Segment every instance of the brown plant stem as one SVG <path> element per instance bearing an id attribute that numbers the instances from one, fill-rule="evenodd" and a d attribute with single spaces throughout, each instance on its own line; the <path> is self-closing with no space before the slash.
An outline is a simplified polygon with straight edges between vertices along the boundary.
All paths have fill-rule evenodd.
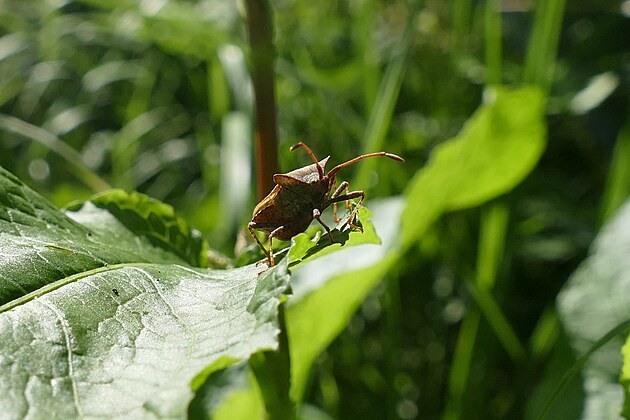
<path id="1" fill-rule="evenodd" d="M 275 51 L 273 45 L 273 26 L 271 6 L 267 0 L 246 0 L 245 2 L 251 51 L 251 71 L 253 83 L 255 100 L 255 145 L 257 176 L 257 193 L 259 202 L 273 189 L 273 174 L 278 173 L 278 135 L 275 91 L 274 64 Z"/>

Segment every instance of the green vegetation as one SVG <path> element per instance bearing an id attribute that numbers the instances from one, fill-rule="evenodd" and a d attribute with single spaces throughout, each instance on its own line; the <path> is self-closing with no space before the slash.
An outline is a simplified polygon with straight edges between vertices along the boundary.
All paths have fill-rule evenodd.
<path id="1" fill-rule="evenodd" d="M 0 11 L 0 411 L 11 416 L 220 418 L 365 418 L 616 418 L 630 415 L 629 273 L 630 233 L 629 74 L 629 1 L 573 2 L 370 0 L 304 2 L 293 0 L 35 1 L 5 0 Z M 275 249 L 278 265 L 269 271 L 256 263 L 263 255 L 245 229 L 257 201 L 270 190 L 271 175 L 313 163 L 303 151 L 288 152 L 300 140 L 309 145 L 321 160 L 330 154 L 329 168 L 363 153 L 384 150 L 405 157 L 404 165 L 387 159 L 368 159 L 338 172 L 337 183 L 348 179 L 351 190 L 365 190 L 367 199 L 357 218 L 364 232 L 334 229 L 332 247 L 318 224 Z M 332 227 L 332 209 L 323 218 Z"/>

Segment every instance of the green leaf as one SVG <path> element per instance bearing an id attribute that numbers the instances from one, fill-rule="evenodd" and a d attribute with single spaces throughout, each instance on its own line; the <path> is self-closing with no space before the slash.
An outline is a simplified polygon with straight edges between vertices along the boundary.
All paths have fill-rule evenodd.
<path id="1" fill-rule="evenodd" d="M 106 210 L 114 216 L 121 223 L 135 234 L 146 238 L 153 245 L 164 249 L 179 256 L 193 266 L 203 267 L 207 265 L 207 255 L 208 247 L 206 242 L 198 231 L 190 229 L 185 221 L 177 216 L 171 206 L 142 194 L 135 192 L 128 193 L 122 190 L 111 190 L 96 195 L 90 199 L 91 203 L 98 207 Z M 90 220 L 84 220 L 83 224 L 89 226 Z M 74 205 L 68 209 L 77 209 L 79 205 Z M 98 230 L 99 222 L 95 220 Z"/>
<path id="2" fill-rule="evenodd" d="M 383 245 L 368 243 L 345 248 L 297 266 L 292 272 L 292 283 L 293 297 L 289 300 L 286 315 L 286 323 L 291 361 L 291 398 L 298 403 L 303 396 L 312 366 L 318 356 L 346 326 L 350 318 L 369 292 L 382 278 L 396 260 L 397 254 L 388 252 L 394 245 L 397 239 L 399 215 L 404 201 L 400 197 L 391 199 L 371 202 L 375 232 L 382 238 Z"/>
<path id="3" fill-rule="evenodd" d="M 115 214 L 122 209 L 136 213 L 135 223 L 123 222 L 108 211 L 88 201 L 79 211 L 63 214 L 0 167 L 0 362 L 0 413 L 9 418 L 60 418 L 125 416 L 137 418 L 156 417 L 184 418 L 193 393 L 209 374 L 234 362 L 247 359 L 256 352 L 277 347 L 277 307 L 288 284 L 286 260 L 260 276 L 261 268 L 252 265 L 233 270 L 215 270 L 191 267 L 176 251 L 183 242 L 179 224 L 174 235 L 162 229 L 170 219 L 167 214 L 154 211 L 158 203 L 136 196 L 137 209 L 132 206 L 133 199 L 110 200 Z M 175 242 L 154 244 L 151 236 Z M 136 218 L 143 214 L 148 218 L 143 224 Z"/>
<path id="4" fill-rule="evenodd" d="M 265 409 L 262 397 L 258 391 L 257 383 L 247 364 L 242 363 L 230 366 L 223 370 L 212 374 L 197 391 L 194 399 L 189 406 L 188 417 L 196 419 L 205 418 L 235 420 L 259 419 L 264 415 Z"/>
<path id="5" fill-rule="evenodd" d="M 415 175 L 406 191 L 408 202 L 402 216 L 401 229 L 403 246 L 407 247 L 420 237 L 429 226 L 444 212 L 476 206 L 510 190 L 516 185 L 532 170 L 542 153 L 545 145 L 544 102 L 542 93 L 537 88 L 527 87 L 513 90 L 501 87 L 496 87 L 486 91 L 485 102 L 475 113 L 467 123 L 459 136 L 444 143 L 436 148 L 428 164 Z"/>
<path id="6" fill-rule="evenodd" d="M 630 336 L 628 336 L 622 349 L 623 364 L 622 371 L 620 377 L 620 382 L 624 389 L 625 393 L 625 399 L 622 412 L 623 416 L 627 419 L 630 418 Z"/>
<path id="7" fill-rule="evenodd" d="M 337 228 L 331 230 L 333 237 L 334 243 L 331 244 L 330 240 L 325 233 L 316 235 L 313 239 L 307 232 L 300 234 L 291 239 L 291 248 L 289 253 L 290 267 L 300 264 L 315 256 L 320 257 L 349 246 L 364 244 L 381 244 L 380 239 L 376 233 L 373 223 L 371 222 L 372 214 L 366 207 L 363 206 L 358 209 L 358 216 L 363 232 L 352 230 L 347 226 L 342 232 Z"/>
<path id="8" fill-rule="evenodd" d="M 575 353 L 580 356 L 588 352 L 608 332 L 630 319 L 630 261 L 628 257 L 630 250 L 630 201 L 626 203 L 609 223 L 604 227 L 594 242 L 589 256 L 574 273 L 559 295 L 557 301 L 560 317 Z M 618 381 L 622 364 L 621 349 L 624 342 L 624 337 L 617 335 L 590 356 L 586 362 L 582 372 L 586 401 L 584 407 L 583 418 L 619 418 L 622 404 L 623 390 Z M 626 395 L 630 392 L 626 386 Z"/>
<path id="9" fill-rule="evenodd" d="M 312 365 L 317 357 L 343 329 L 367 294 L 400 259 L 400 249 L 408 247 L 444 212 L 478 205 L 511 189 L 531 171 L 544 149 L 545 135 L 543 112 L 543 98 L 538 89 L 530 87 L 512 90 L 500 87 L 488 91 L 487 102 L 472 117 L 460 135 L 437 148 L 429 164 L 417 172 L 406 192 L 407 202 L 399 199 L 384 202 L 381 208 L 371 203 L 376 231 L 383 239 L 383 246 L 362 245 L 339 251 L 300 266 L 293 272 L 292 285 L 294 296 L 289 302 L 287 313 L 287 327 L 290 345 L 292 366 L 292 384 L 291 395 L 294 401 L 301 401 Z"/>

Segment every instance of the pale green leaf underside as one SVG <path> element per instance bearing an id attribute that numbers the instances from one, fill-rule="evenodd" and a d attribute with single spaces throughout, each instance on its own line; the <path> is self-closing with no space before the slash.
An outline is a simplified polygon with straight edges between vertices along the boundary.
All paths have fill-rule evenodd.
<path id="1" fill-rule="evenodd" d="M 557 302 L 560 316 L 572 346 L 578 355 L 584 354 L 607 333 L 620 324 L 630 319 L 630 244 L 630 201 L 621 208 L 613 219 L 602 230 L 594 242 L 590 255 L 573 274 L 559 295 Z M 622 364 L 621 350 L 625 337 L 617 336 L 590 356 L 583 369 L 582 373 L 586 400 L 582 418 L 620 418 L 623 395 L 623 390 L 619 383 L 619 376 Z M 624 353 L 624 364 L 628 366 L 628 356 Z M 626 400 L 629 393 L 630 388 L 626 387 Z"/>

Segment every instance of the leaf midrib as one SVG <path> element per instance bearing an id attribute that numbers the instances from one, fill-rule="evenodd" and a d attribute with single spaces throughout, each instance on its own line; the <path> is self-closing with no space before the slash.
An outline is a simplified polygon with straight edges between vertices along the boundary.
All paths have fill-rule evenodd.
<path id="1" fill-rule="evenodd" d="M 121 263 L 102 266 L 97 268 L 77 273 L 48 284 L 33 291 L 25 295 L 4 304 L 5 305 L 0 305 L 0 313 L 8 311 L 26 303 L 40 296 L 42 296 L 63 286 L 84 278 L 100 273 L 128 267 L 145 267 L 159 265 L 155 263 Z"/>

